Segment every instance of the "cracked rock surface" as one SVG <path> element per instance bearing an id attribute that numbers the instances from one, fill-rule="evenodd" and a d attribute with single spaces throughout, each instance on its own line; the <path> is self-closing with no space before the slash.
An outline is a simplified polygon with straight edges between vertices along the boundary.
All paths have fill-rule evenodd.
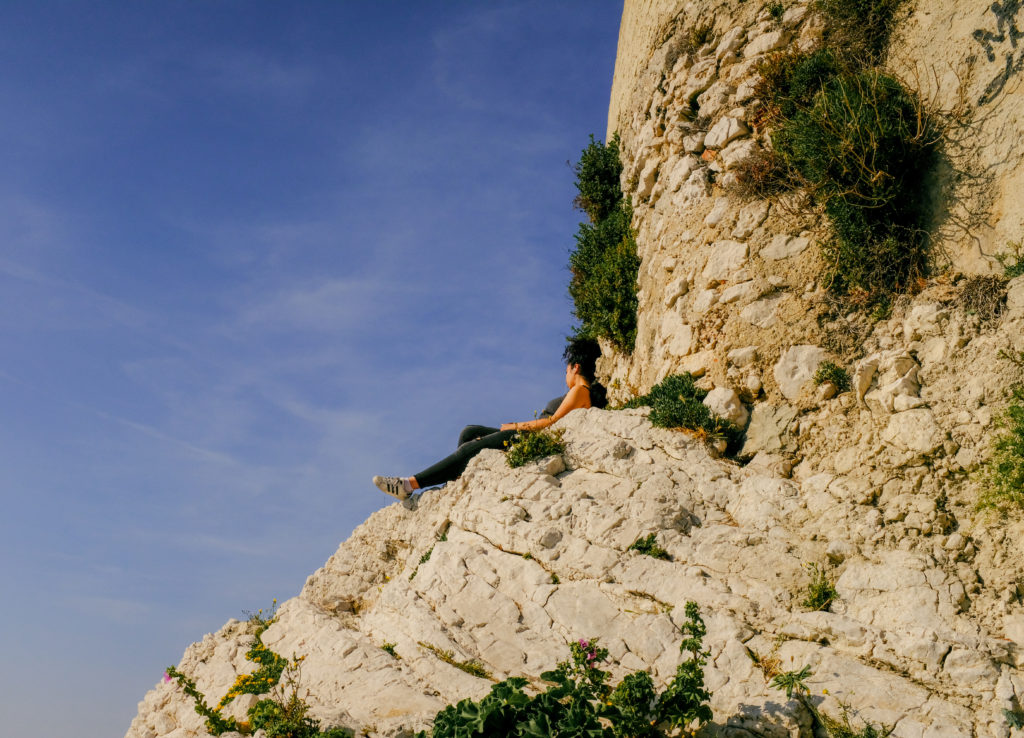
<path id="1" fill-rule="evenodd" d="M 966 558 L 899 549 L 883 533 L 919 511 L 913 500 L 897 499 L 885 506 L 856 479 L 822 472 L 799 481 L 713 457 L 702 442 L 680 432 L 651 427 L 643 410 L 607 411 L 593 409 L 573 412 L 557 425 L 565 429 L 566 453 L 513 471 L 498 451 L 484 451 L 459 481 L 422 494 L 414 511 L 396 503 L 372 515 L 307 582 L 299 596 L 284 603 L 262 641 L 279 654 L 306 656 L 301 673 L 315 717 L 372 735 L 403 736 L 425 727 L 440 708 L 465 697 L 481 698 L 493 684 L 442 661 L 426 645 L 451 652 L 455 661 L 479 661 L 495 680 L 518 674 L 533 678 L 565 657 L 567 641 L 598 636 L 611 652 L 616 679 L 631 670 L 647 669 L 658 685 L 669 681 L 678 662 L 679 627 L 687 599 L 697 601 L 708 626 L 710 657 L 706 675 L 716 719 L 703 735 L 812 736 L 810 715 L 769 684 L 751 655 L 784 671 L 811 665 L 810 687 L 835 714 L 839 697 L 867 720 L 896 727 L 893 736 L 1007 736 L 1002 710 L 1024 696 L 1024 645 L 986 627 L 971 605 L 979 584 Z M 213 700 L 226 691 L 237 675 L 253 668 L 243 657 L 249 641 L 244 623 L 233 622 L 188 649 L 180 665 Z M 206 736 L 191 703 L 174 684 L 160 684 L 146 696 L 126 738 Z M 838 595 L 829 612 L 808 612 L 802 604 L 807 562 L 832 562 Z M 659 560 L 628 549 L 634 540 L 653 532 L 672 560 Z M 397 659 L 380 648 L 393 643 Z"/>

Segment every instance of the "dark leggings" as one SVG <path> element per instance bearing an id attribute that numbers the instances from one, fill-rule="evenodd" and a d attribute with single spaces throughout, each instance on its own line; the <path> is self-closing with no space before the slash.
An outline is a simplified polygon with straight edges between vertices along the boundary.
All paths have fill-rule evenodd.
<path id="1" fill-rule="evenodd" d="M 456 451 L 428 468 L 414 475 L 418 485 L 422 488 L 438 485 L 455 479 L 462 474 L 471 459 L 484 449 L 496 449 L 503 450 L 506 444 L 517 432 L 510 430 L 502 431 L 497 428 L 477 425 L 471 425 L 464 428 L 459 437 L 459 445 Z"/>

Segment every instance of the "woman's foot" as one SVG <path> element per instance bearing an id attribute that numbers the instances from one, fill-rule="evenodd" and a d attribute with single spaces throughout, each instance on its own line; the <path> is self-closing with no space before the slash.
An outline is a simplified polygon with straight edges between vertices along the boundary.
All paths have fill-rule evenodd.
<path id="1" fill-rule="evenodd" d="M 402 477 L 374 476 L 372 479 L 373 484 L 385 493 L 394 497 L 403 502 L 410 497 L 412 488 L 408 481 Z"/>

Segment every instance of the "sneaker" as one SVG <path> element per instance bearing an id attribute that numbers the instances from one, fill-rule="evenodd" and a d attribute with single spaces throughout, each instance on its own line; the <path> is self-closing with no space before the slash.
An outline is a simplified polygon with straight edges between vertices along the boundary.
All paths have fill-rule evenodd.
<path id="1" fill-rule="evenodd" d="M 372 483 L 385 493 L 394 497 L 401 501 L 403 501 L 410 497 L 410 493 L 406 490 L 403 479 L 399 477 L 379 476 L 373 476 Z"/>

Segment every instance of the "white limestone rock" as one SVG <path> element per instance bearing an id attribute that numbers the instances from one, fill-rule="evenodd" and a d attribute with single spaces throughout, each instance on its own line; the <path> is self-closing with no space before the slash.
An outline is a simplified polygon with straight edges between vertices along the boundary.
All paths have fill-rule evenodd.
<path id="1" fill-rule="evenodd" d="M 778 388 L 790 403 L 795 403 L 799 400 L 802 390 L 813 378 L 819 364 L 827 358 L 827 352 L 818 346 L 810 345 L 800 345 L 791 347 L 785 351 L 775 365 L 773 374 Z"/>
<path id="2" fill-rule="evenodd" d="M 713 413 L 733 423 L 741 428 L 745 427 L 749 417 L 749 412 L 743 404 L 735 390 L 725 387 L 717 387 L 708 393 L 703 402 Z"/>
<path id="3" fill-rule="evenodd" d="M 749 249 L 746 243 L 730 240 L 723 240 L 711 243 L 711 253 L 702 272 L 702 282 L 705 287 L 710 287 L 730 280 L 733 274 L 746 264 L 749 253 Z"/>
<path id="4" fill-rule="evenodd" d="M 758 200 L 744 206 L 740 211 L 736 225 L 731 235 L 735 239 L 742 240 L 748 238 L 753 232 L 758 227 L 764 222 L 768 215 L 769 209 L 769 205 L 768 201 Z"/>
<path id="5" fill-rule="evenodd" d="M 770 261 L 785 259 L 793 257 L 798 255 L 805 251 L 810 244 L 810 238 L 803 236 L 796 237 L 783 234 L 780 234 L 773 237 L 769 245 L 760 251 L 759 255 L 763 258 Z"/>
<path id="6" fill-rule="evenodd" d="M 726 116 L 717 121 L 704 138 L 704 147 L 712 149 L 720 149 L 735 139 L 749 134 L 749 129 L 745 122 L 737 118 Z"/>

